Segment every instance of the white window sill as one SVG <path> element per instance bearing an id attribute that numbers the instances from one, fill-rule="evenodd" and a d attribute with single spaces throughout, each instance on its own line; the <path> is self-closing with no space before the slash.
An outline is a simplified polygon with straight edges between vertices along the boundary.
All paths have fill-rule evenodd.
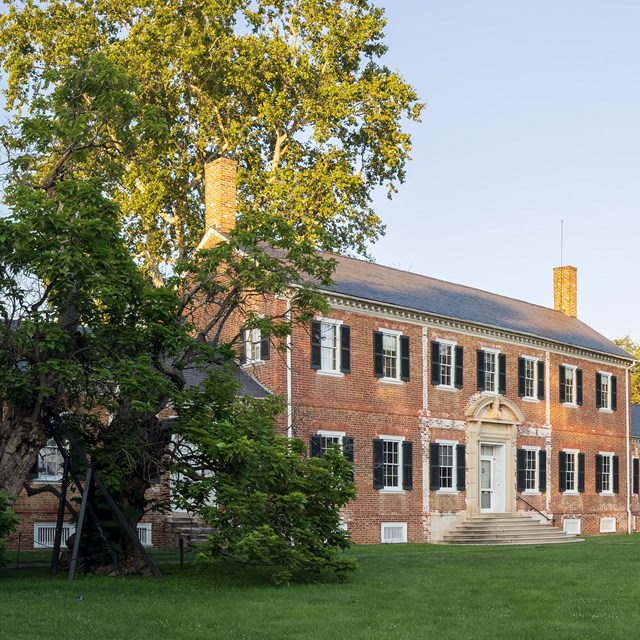
<path id="1" fill-rule="evenodd" d="M 562 492 L 562 495 L 570 495 L 575 496 L 579 495 L 579 492 L 576 490 L 569 490 Z"/>
<path id="2" fill-rule="evenodd" d="M 437 490 L 436 491 L 437 494 L 446 495 L 456 495 L 460 492 L 456 489 L 448 488 L 441 488 Z"/>
<path id="3" fill-rule="evenodd" d="M 380 493 L 391 494 L 401 494 L 405 493 L 405 490 L 401 488 L 397 487 L 385 487 L 379 490 Z"/>
<path id="4" fill-rule="evenodd" d="M 253 366 L 262 364 L 266 361 L 262 360 L 246 360 L 241 366 L 246 367 Z"/>
<path id="5" fill-rule="evenodd" d="M 345 374 L 344 373 L 340 371 L 329 370 L 325 370 L 319 369 L 321 370 L 317 370 L 318 375 L 329 377 L 343 378 Z"/>
<path id="6" fill-rule="evenodd" d="M 612 409 L 608 408 L 599 408 L 599 412 L 604 413 L 611 414 L 609 413 L 614 413 Z"/>
<path id="7" fill-rule="evenodd" d="M 481 391 L 481 395 L 484 396 L 496 396 L 500 395 L 498 391 L 493 391 L 483 390 L 485 391 Z"/>
<path id="8" fill-rule="evenodd" d="M 453 386 L 445 385 L 436 385 L 435 388 L 439 390 L 445 391 L 447 392 L 456 393 L 460 391 L 461 390 Z"/>
<path id="9" fill-rule="evenodd" d="M 383 378 L 378 378 L 381 383 L 397 385 L 400 386 L 404 384 L 404 381 L 398 379 L 382 377 Z"/>
<path id="10" fill-rule="evenodd" d="M 521 398 L 523 402 L 534 403 L 540 403 L 541 401 L 539 398 L 535 397 L 526 397 L 526 396 Z"/>
<path id="11" fill-rule="evenodd" d="M 522 495 L 535 496 L 537 496 L 541 494 L 542 493 L 538 490 L 533 490 L 529 489 L 522 492 Z"/>
<path id="12" fill-rule="evenodd" d="M 607 497 L 612 497 L 615 495 L 613 491 L 603 491 L 599 493 L 600 496 Z"/>
<path id="13" fill-rule="evenodd" d="M 574 409 L 579 407 L 579 405 L 575 403 L 570 403 L 566 402 L 561 404 L 565 407 Z"/>

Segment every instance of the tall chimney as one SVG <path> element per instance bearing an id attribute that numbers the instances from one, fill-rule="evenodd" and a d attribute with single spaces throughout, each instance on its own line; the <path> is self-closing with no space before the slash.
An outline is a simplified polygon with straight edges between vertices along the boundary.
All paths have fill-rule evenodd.
<path id="1" fill-rule="evenodd" d="M 554 267 L 554 308 L 571 317 L 577 318 L 577 271 L 576 267 L 570 266 Z"/>
<path id="2" fill-rule="evenodd" d="M 237 165 L 237 161 L 227 158 L 221 157 L 205 165 L 205 229 L 215 229 L 223 233 L 227 233 L 235 227 L 236 215 Z"/>

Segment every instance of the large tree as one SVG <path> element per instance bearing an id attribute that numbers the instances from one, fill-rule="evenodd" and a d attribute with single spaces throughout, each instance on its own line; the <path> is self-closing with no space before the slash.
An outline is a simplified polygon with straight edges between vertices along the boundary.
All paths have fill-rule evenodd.
<path id="1" fill-rule="evenodd" d="M 329 283 L 332 265 L 317 249 L 362 251 L 383 229 L 371 206 L 372 191 L 382 184 L 391 190 L 402 177 L 410 144 L 401 122 L 420 113 L 414 90 L 380 63 L 384 22 L 382 11 L 366 1 L 307 1 L 185 0 L 181 2 L 107 2 L 92 0 L 10 1 L 0 21 L 0 58 L 7 76 L 9 120 L 2 133 L 8 161 L 5 200 L 11 210 L 1 233 L 4 380 L 0 380 L 5 412 L 0 423 L 0 490 L 17 491 L 48 434 L 51 412 L 73 416 L 98 465 L 108 472 L 114 492 L 134 525 L 144 508 L 150 473 L 163 470 L 172 424 L 157 417 L 166 406 L 185 407 L 183 367 L 195 359 L 224 360 L 232 353 L 219 337 L 232 309 L 242 314 L 246 299 L 258 293 L 285 293 L 293 280 L 299 284 L 287 315 L 259 318 L 264 333 L 281 337 L 323 303 L 310 283 Z M 238 226 L 227 243 L 194 254 L 203 232 L 202 175 L 205 160 L 222 154 L 239 162 Z M 198 331 L 180 320 L 187 312 L 206 305 L 210 321 Z M 286 262 L 263 250 L 265 244 L 286 250 Z M 111 417 L 106 423 L 90 418 L 101 409 Z"/>

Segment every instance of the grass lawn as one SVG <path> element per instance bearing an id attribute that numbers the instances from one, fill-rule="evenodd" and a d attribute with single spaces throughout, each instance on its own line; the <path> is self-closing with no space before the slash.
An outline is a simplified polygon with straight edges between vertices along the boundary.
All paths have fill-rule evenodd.
<path id="1" fill-rule="evenodd" d="M 353 548 L 362 569 L 345 584 L 322 584 L 273 587 L 264 572 L 225 565 L 202 568 L 193 565 L 181 570 L 177 564 L 161 564 L 164 580 L 81 577 L 71 586 L 64 577 L 50 581 L 47 568 L 0 569 L 0 640 L 55 640 L 64 638 L 113 639 L 193 640 L 201 638 L 347 640 L 372 639 L 542 639 L 637 638 L 640 634 L 640 535 L 593 538 L 578 544 L 531 547 L 454 547 L 423 545 L 383 545 Z"/>

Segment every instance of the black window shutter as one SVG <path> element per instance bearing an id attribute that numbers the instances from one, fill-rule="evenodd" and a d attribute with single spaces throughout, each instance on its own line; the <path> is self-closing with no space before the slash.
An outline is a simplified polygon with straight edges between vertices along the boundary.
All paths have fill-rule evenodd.
<path id="1" fill-rule="evenodd" d="M 611 409 L 615 412 L 617 409 L 617 380 L 616 376 L 611 376 Z"/>
<path id="2" fill-rule="evenodd" d="M 373 439 L 373 485 L 374 489 L 380 489 L 384 488 L 383 459 L 383 440 L 379 439 Z"/>
<path id="3" fill-rule="evenodd" d="M 380 332 L 374 332 L 373 336 L 374 338 L 374 375 L 377 377 L 383 377 L 383 334 Z"/>
<path id="4" fill-rule="evenodd" d="M 578 490 L 581 494 L 585 492 L 585 453 L 578 453 Z"/>
<path id="5" fill-rule="evenodd" d="M 566 466 L 567 454 L 562 451 L 559 454 L 559 492 L 566 492 Z"/>
<path id="6" fill-rule="evenodd" d="M 582 407 L 583 401 L 583 378 L 581 369 L 576 369 L 576 404 Z"/>
<path id="7" fill-rule="evenodd" d="M 343 325 L 340 327 L 341 337 L 341 353 L 340 370 L 344 373 L 351 373 L 350 356 L 350 327 Z"/>
<path id="8" fill-rule="evenodd" d="M 243 328 L 240 333 L 239 356 L 239 360 L 241 364 L 245 364 L 247 362 L 246 349 L 247 331 Z"/>
<path id="9" fill-rule="evenodd" d="M 457 480 L 457 491 L 466 491 L 466 480 L 465 476 L 466 468 L 465 445 L 457 445 L 456 452 Z"/>
<path id="10" fill-rule="evenodd" d="M 596 373 L 595 378 L 595 384 L 596 404 L 596 408 L 601 408 L 602 406 L 601 398 L 602 382 L 602 377 L 600 373 Z"/>
<path id="11" fill-rule="evenodd" d="M 540 450 L 538 455 L 539 469 L 539 492 L 546 492 L 547 489 L 546 484 L 547 475 L 546 464 L 547 455 L 545 450 Z"/>
<path id="12" fill-rule="evenodd" d="M 348 461 L 352 463 L 354 462 L 354 438 L 346 436 L 342 440 L 342 448 L 343 454 Z"/>
<path id="13" fill-rule="evenodd" d="M 316 370 L 321 368 L 321 321 L 311 321 L 311 368 Z"/>
<path id="14" fill-rule="evenodd" d="M 595 489 L 596 493 L 601 493 L 603 489 L 603 480 L 602 476 L 603 464 L 603 459 L 602 455 L 596 453 L 595 460 Z"/>
<path id="15" fill-rule="evenodd" d="M 537 373 L 538 393 L 538 397 L 541 401 L 545 396 L 545 365 L 543 361 L 538 361 L 537 366 Z"/>
<path id="16" fill-rule="evenodd" d="M 455 387 L 459 389 L 463 389 L 463 361 L 463 346 L 455 346 Z"/>
<path id="17" fill-rule="evenodd" d="M 432 341 L 431 346 L 431 382 L 434 386 L 440 384 L 439 366 L 440 350 L 440 343 L 436 341 Z"/>
<path id="18" fill-rule="evenodd" d="M 412 490 L 412 441 L 403 441 L 402 446 L 403 465 L 402 488 L 405 490 Z"/>
<path id="19" fill-rule="evenodd" d="M 517 490 L 521 492 L 525 490 L 525 457 L 526 453 L 524 449 L 517 449 Z"/>
<path id="20" fill-rule="evenodd" d="M 506 395 L 506 354 L 498 354 L 499 376 L 498 381 L 499 383 L 499 394 Z"/>
<path id="21" fill-rule="evenodd" d="M 619 457 L 614 455 L 612 458 L 613 474 L 613 493 L 619 493 Z"/>
<path id="22" fill-rule="evenodd" d="M 310 452 L 312 457 L 320 457 L 322 452 L 321 449 L 321 436 L 317 435 L 313 435 L 310 439 Z"/>
<path id="23" fill-rule="evenodd" d="M 635 496 L 639 493 L 640 485 L 640 461 L 637 457 L 632 460 L 632 492 Z"/>
<path id="24" fill-rule="evenodd" d="M 410 381 L 410 345 L 409 336 L 400 336 L 401 374 L 401 380 L 406 381 Z"/>
<path id="25" fill-rule="evenodd" d="M 519 397 L 524 397 L 525 393 L 525 359 L 519 356 L 518 361 L 518 393 Z"/>
<path id="26" fill-rule="evenodd" d="M 486 389 L 485 382 L 485 352 L 482 350 L 477 350 L 477 388 L 479 391 L 483 391 Z"/>
<path id="27" fill-rule="evenodd" d="M 38 477 L 39 475 L 39 467 L 38 463 L 40 455 L 38 454 L 36 461 L 30 469 L 27 476 L 27 479 L 32 480 Z"/>
<path id="28" fill-rule="evenodd" d="M 566 391 L 565 387 L 566 383 L 566 368 L 562 365 L 560 365 L 559 370 L 559 402 L 562 403 L 566 402 Z"/>
<path id="29" fill-rule="evenodd" d="M 270 359 L 270 341 L 268 337 L 264 337 L 266 338 L 261 339 L 260 348 L 260 358 L 263 362 Z"/>
<path id="30" fill-rule="evenodd" d="M 440 447 L 438 443 L 430 443 L 430 484 L 431 490 L 436 490 L 440 489 L 439 459 L 439 449 Z"/>

